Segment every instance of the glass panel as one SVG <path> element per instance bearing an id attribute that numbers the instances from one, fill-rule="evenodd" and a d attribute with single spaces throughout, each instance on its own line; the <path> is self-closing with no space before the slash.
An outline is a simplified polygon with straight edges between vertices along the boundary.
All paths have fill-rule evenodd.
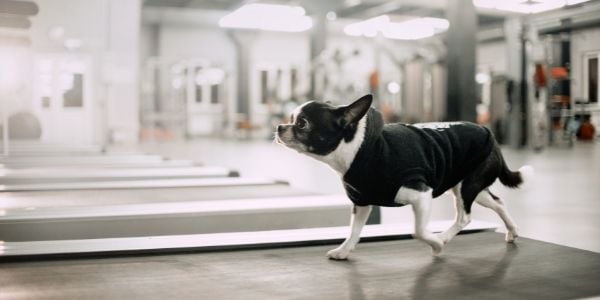
<path id="1" fill-rule="evenodd" d="M 66 90 L 63 96 L 64 98 L 64 107 L 83 107 L 83 74 L 74 73 L 72 76 L 72 86 L 70 89 Z"/>
<path id="2" fill-rule="evenodd" d="M 299 82 L 298 75 L 298 69 L 296 68 L 292 68 L 290 78 L 291 76 L 291 99 L 292 101 L 296 101 L 298 100 L 297 98 L 298 90 L 297 92 L 298 86 L 298 80 Z"/>
<path id="3" fill-rule="evenodd" d="M 42 107 L 45 108 L 50 108 L 50 97 L 42 97 Z"/>
<path id="4" fill-rule="evenodd" d="M 219 89 L 220 85 L 218 84 L 213 84 L 215 85 L 211 85 L 211 103 L 216 104 L 216 103 L 220 103 L 219 94 Z"/>
<path id="5" fill-rule="evenodd" d="M 260 87 L 261 103 L 267 103 L 268 93 L 268 87 L 269 89 L 268 82 L 268 72 L 267 70 L 263 70 L 261 71 L 260 72 Z"/>
<path id="6" fill-rule="evenodd" d="M 197 103 L 201 103 L 202 101 L 202 85 L 199 85 L 197 82 L 195 85 L 195 102 Z"/>
<path id="7" fill-rule="evenodd" d="M 588 59 L 588 97 L 590 102 L 598 103 L 598 57 Z"/>

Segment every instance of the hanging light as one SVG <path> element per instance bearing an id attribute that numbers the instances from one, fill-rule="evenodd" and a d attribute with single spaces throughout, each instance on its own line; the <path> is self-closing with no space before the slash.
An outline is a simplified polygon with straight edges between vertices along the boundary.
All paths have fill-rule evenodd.
<path id="1" fill-rule="evenodd" d="M 252 4 L 247 4 L 223 17 L 219 21 L 219 26 L 225 28 L 231 28 L 254 29 L 270 31 L 293 32 L 299 32 L 307 30 L 312 27 L 312 19 L 306 15 L 304 8 L 297 6 L 280 5 L 270 4 L 254 3 Z"/>
<path id="2" fill-rule="evenodd" d="M 387 15 L 380 16 L 347 25 L 343 30 L 347 35 L 354 36 L 374 37 L 380 34 L 385 37 L 390 39 L 413 40 L 430 37 L 438 33 L 445 31 L 449 28 L 449 23 L 446 19 L 427 17 L 412 18 L 408 20 L 400 22 L 392 22 Z"/>
<path id="3" fill-rule="evenodd" d="M 477 7 L 484 8 L 493 9 L 511 12 L 529 14 L 533 14 L 552 10 L 564 7 L 565 6 L 579 4 L 590 0 L 473 0 L 473 4 Z"/>

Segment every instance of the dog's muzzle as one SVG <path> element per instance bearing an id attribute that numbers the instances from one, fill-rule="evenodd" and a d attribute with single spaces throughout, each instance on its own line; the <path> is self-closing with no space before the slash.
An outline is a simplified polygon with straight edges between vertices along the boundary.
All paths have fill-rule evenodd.
<path id="1" fill-rule="evenodd" d="M 290 129 L 291 129 L 291 125 L 283 124 L 277 126 L 275 138 L 277 142 L 284 145 L 289 147 L 292 144 L 294 144 L 294 138 L 292 133 Z"/>

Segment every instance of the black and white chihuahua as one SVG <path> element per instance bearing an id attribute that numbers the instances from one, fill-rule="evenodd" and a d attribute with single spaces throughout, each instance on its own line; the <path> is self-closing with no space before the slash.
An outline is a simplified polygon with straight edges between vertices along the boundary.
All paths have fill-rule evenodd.
<path id="1" fill-rule="evenodd" d="M 533 167 L 525 166 L 515 173 L 508 169 L 498 146 L 489 130 L 473 123 L 463 122 L 407 124 L 384 124 L 381 114 L 371 107 L 373 96 L 367 95 L 346 106 L 333 106 L 326 103 L 311 101 L 296 108 L 289 124 L 282 124 L 277 127 L 276 142 L 327 164 L 341 176 L 347 195 L 354 204 L 351 216 L 351 231 L 349 237 L 338 247 L 326 253 L 330 259 L 345 260 L 359 241 L 361 231 L 371 211 L 372 205 L 396 207 L 411 204 L 415 217 L 415 237 L 430 245 L 434 255 L 440 254 L 444 244 L 448 242 L 470 222 L 471 205 L 475 202 L 496 212 L 507 227 L 506 242 L 513 242 L 519 234 L 501 199 L 490 192 L 489 187 L 498 177 L 505 186 L 516 188 L 529 176 L 533 176 Z M 455 223 L 443 233 L 434 234 L 427 229 L 433 199 L 451 189 L 454 195 L 456 211 Z"/>

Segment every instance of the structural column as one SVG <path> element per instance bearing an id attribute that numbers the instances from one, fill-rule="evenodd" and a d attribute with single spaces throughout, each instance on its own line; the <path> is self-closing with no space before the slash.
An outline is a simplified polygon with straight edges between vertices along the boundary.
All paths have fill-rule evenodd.
<path id="1" fill-rule="evenodd" d="M 476 105 L 477 98 L 475 78 L 476 50 L 477 18 L 475 9 L 471 0 L 448 0 L 447 14 L 446 16 L 450 24 L 446 37 L 447 53 L 446 57 L 448 74 L 447 79 L 447 100 L 446 119 L 449 121 L 464 120 L 469 121 L 475 121 L 476 117 Z"/>
<path id="2" fill-rule="evenodd" d="M 314 16 L 313 17 L 313 27 L 310 32 L 310 59 L 313 63 L 321 53 L 326 49 L 327 30 L 327 20 L 323 11 L 321 11 Z M 316 88 L 316 78 L 314 70 L 311 70 L 310 75 L 310 89 L 308 97 L 310 99 L 315 99 L 316 95 L 315 86 Z"/>
<path id="3" fill-rule="evenodd" d="M 250 51 L 253 39 L 257 36 L 252 32 L 246 31 L 231 30 L 227 32 L 235 46 L 236 56 L 236 71 L 237 107 L 236 111 L 239 116 L 245 119 L 244 121 L 250 121 L 251 114 L 249 81 L 250 81 Z"/>
<path id="4" fill-rule="evenodd" d="M 507 93 L 509 105 L 508 116 L 509 127 L 508 128 L 508 141 L 510 145 L 517 147 L 525 146 L 527 142 L 527 91 L 526 62 L 527 58 L 524 22 L 520 17 L 513 17 L 506 20 L 504 24 L 505 39 L 507 52 L 506 54 L 507 60 L 507 74 L 510 80 L 510 87 Z"/>

